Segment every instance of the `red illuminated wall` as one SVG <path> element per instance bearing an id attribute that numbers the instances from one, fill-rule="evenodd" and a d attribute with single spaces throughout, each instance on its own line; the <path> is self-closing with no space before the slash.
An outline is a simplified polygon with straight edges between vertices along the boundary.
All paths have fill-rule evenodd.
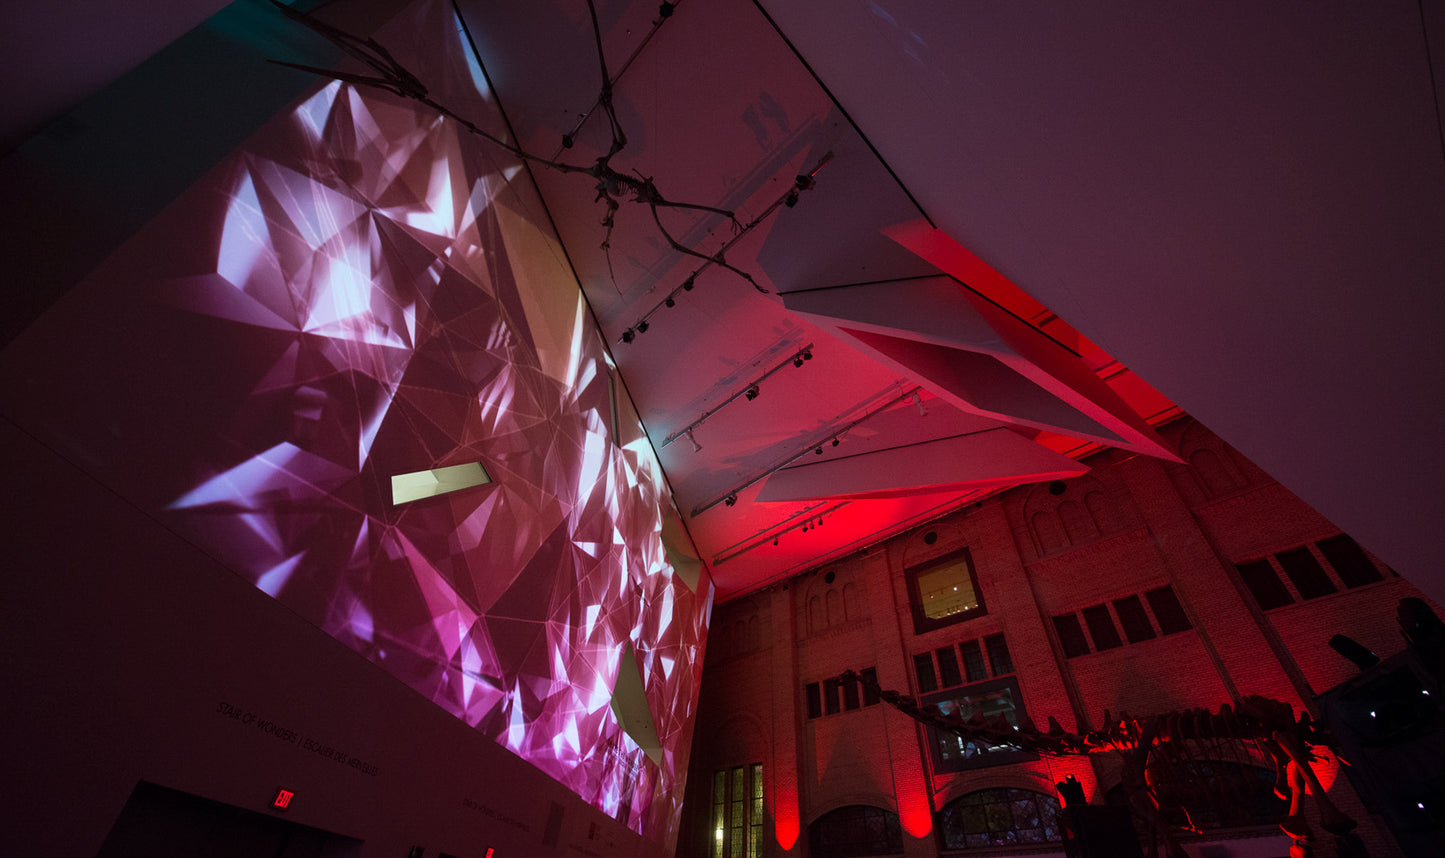
<path id="1" fill-rule="evenodd" d="M 1090 458 L 1090 473 L 1059 483 L 1019 487 L 780 586 L 728 602 L 716 611 L 699 731 L 728 739 L 697 746 L 691 792 L 683 843 L 701 851 L 710 836 L 707 787 L 711 772 L 746 762 L 766 762 L 774 801 L 769 820 L 777 835 L 765 855 L 806 854 L 809 825 L 837 807 L 862 804 L 897 812 L 908 856 L 939 855 L 937 810 L 979 789 L 1010 788 L 1054 795 L 1053 784 L 1072 773 L 1095 804 L 1120 781 L 1117 759 L 1053 757 L 955 772 L 937 769 L 928 751 L 928 737 L 911 719 L 883 704 L 808 718 L 804 687 L 850 669 L 875 668 L 881 686 L 922 697 L 914 656 L 1003 633 L 1027 715 L 1043 729 L 1052 715 L 1069 731 L 1101 727 L 1105 710 L 1139 715 L 1198 706 L 1214 708 L 1236 695 L 1263 694 L 1303 707 L 1307 699 L 1357 673 L 1325 643 L 1336 632 L 1351 635 L 1385 657 L 1404 647 L 1394 623 L 1395 604 L 1417 590 L 1382 569 L 1381 581 L 1258 613 L 1232 565 L 1334 536 L 1340 531 L 1197 423 L 1183 418 L 1160 433 L 1192 466 L 1110 452 Z M 1167 586 L 1175 592 L 1193 628 L 1066 658 L 1051 619 Z M 968 548 L 988 613 L 950 626 L 915 634 L 905 569 Z M 1394 854 L 1337 767 L 1327 762 L 1320 768 L 1335 801 L 1362 822 L 1372 854 Z M 1288 849 L 1272 824 L 1212 848 L 1221 855 L 1274 855 Z"/>
<path id="2" fill-rule="evenodd" d="M 456 126 L 396 98 L 331 82 L 270 123 L 166 210 L 5 352 L 0 374 L 6 417 L 128 502 L 459 720 L 547 773 L 590 804 L 661 844 L 676 835 L 710 595 L 708 579 L 686 580 L 669 564 L 661 527 L 671 508 L 666 484 L 527 176 L 518 165 Z M 434 96 L 500 131 L 499 119 L 446 3 L 423 3 L 394 22 L 379 37 L 426 80 Z M 396 505 L 389 482 L 393 475 L 476 462 L 486 467 L 491 484 Z M 610 704 L 631 647 L 658 745 L 644 749 L 626 732 Z"/>

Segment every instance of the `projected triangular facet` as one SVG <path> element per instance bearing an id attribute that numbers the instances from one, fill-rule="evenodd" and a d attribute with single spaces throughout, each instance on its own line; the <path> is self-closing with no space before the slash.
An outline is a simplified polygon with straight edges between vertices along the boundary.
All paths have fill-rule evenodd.
<path id="1" fill-rule="evenodd" d="M 625 732 L 655 764 L 662 765 L 662 748 L 656 725 L 646 697 L 641 669 L 633 646 L 630 642 L 625 645 L 620 661 L 617 680 L 613 689 L 611 708 Z"/>

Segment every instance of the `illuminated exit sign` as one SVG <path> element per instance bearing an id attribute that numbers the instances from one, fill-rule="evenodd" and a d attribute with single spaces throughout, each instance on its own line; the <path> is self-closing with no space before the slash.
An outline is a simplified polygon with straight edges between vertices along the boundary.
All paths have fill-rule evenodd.
<path id="1" fill-rule="evenodd" d="M 272 803 L 273 807 L 278 809 L 285 810 L 294 796 L 294 792 L 284 789 L 278 789 Z"/>

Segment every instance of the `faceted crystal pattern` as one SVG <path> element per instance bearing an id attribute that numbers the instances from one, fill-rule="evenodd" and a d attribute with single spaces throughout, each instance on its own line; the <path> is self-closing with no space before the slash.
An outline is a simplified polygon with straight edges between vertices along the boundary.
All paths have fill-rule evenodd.
<path id="1" fill-rule="evenodd" d="M 695 594 L 668 564 L 660 530 L 669 499 L 657 461 L 624 397 L 613 404 L 608 356 L 529 182 L 506 154 L 431 113 L 387 94 L 332 83 L 266 127 L 131 243 L 124 260 L 84 285 L 90 312 L 62 318 L 44 337 L 53 342 L 115 342 L 145 343 L 104 355 L 137 381 L 129 396 L 99 389 L 51 410 L 67 443 L 120 491 L 322 629 L 643 835 L 669 843 L 677 829 L 710 595 L 705 578 Z M 428 3 L 389 27 L 381 40 L 425 79 L 438 100 L 497 124 L 446 4 Z M 622 730 L 610 704 L 621 658 L 630 641 L 663 749 L 658 765 Z M 492 483 L 394 506 L 391 476 L 480 461 Z"/>

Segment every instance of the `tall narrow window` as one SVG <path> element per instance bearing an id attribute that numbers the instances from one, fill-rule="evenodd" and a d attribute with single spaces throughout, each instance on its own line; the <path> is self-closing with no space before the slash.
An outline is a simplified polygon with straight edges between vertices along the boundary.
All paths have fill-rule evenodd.
<path id="1" fill-rule="evenodd" d="M 1334 593 L 1338 590 L 1307 547 L 1303 547 L 1279 553 L 1275 556 L 1303 599 L 1310 599 Z"/>
<path id="2" fill-rule="evenodd" d="M 1071 614 L 1053 616 L 1052 621 L 1066 657 L 1072 658 L 1088 654 L 1090 649 L 1077 615 Z"/>
<path id="3" fill-rule="evenodd" d="M 842 682 L 842 689 L 844 701 L 844 708 L 847 710 L 855 710 L 860 707 L 859 692 L 859 685 L 856 679 L 849 679 Z"/>
<path id="4" fill-rule="evenodd" d="M 715 771 L 713 781 L 713 816 L 710 858 L 759 858 L 763 853 L 764 808 L 763 767 L 761 763 Z"/>
<path id="5" fill-rule="evenodd" d="M 729 858 L 746 855 L 745 848 L 745 839 L 747 832 L 747 810 L 750 804 L 750 798 L 747 786 L 747 767 L 739 766 L 731 770 L 730 784 L 728 830 Z"/>
<path id="6" fill-rule="evenodd" d="M 931 653 L 921 653 L 913 656 L 915 668 L 920 690 L 925 693 L 936 690 L 938 686 Z"/>
<path id="7" fill-rule="evenodd" d="M 980 643 L 976 640 L 971 640 L 960 644 L 960 650 L 962 654 L 966 676 L 969 682 L 977 682 L 988 678 L 988 673 Z"/>
<path id="8" fill-rule="evenodd" d="M 1340 535 L 1319 541 L 1317 545 L 1324 557 L 1334 569 L 1346 587 L 1353 588 L 1382 580 L 1381 574 L 1359 545 L 1349 535 Z"/>
<path id="9" fill-rule="evenodd" d="M 1167 586 L 1144 593 L 1146 598 L 1162 633 L 1167 635 L 1192 629 L 1192 624 L 1171 586 Z"/>
<path id="10" fill-rule="evenodd" d="M 824 699 L 824 706 L 826 714 L 836 714 L 841 711 L 840 700 L 841 681 L 837 678 L 832 678 L 824 681 L 823 685 Z"/>
<path id="11" fill-rule="evenodd" d="M 1107 605 L 1100 605 L 1086 608 L 1082 612 L 1096 651 L 1102 651 L 1122 646 L 1122 641 L 1109 613 Z"/>
<path id="12" fill-rule="evenodd" d="M 1130 595 L 1113 603 L 1126 637 L 1130 643 L 1136 643 L 1156 638 L 1157 636 L 1138 596 Z"/>
<path id="13" fill-rule="evenodd" d="M 763 770 L 762 763 L 756 763 L 751 765 L 751 804 L 749 811 L 747 858 L 758 858 L 762 853 L 764 813 Z"/>
<path id="14" fill-rule="evenodd" d="M 727 814 L 727 771 L 719 770 L 714 773 L 713 786 L 713 837 L 711 837 L 711 858 L 723 858 L 726 848 Z"/>
<path id="15" fill-rule="evenodd" d="M 1236 566 L 1242 579 L 1262 610 L 1268 610 L 1290 604 L 1294 601 L 1279 579 L 1268 559 L 1263 559 Z"/>
<path id="16" fill-rule="evenodd" d="M 817 718 L 822 716 L 822 703 L 819 682 L 808 683 L 805 687 L 808 718 L 812 719 Z"/>
<path id="17" fill-rule="evenodd" d="M 963 680 L 955 653 L 952 646 L 936 650 L 938 663 L 939 679 L 942 687 L 951 687 L 963 684 Z"/>
<path id="18" fill-rule="evenodd" d="M 863 704 L 865 707 L 877 704 L 880 700 L 880 696 L 873 690 L 878 685 L 876 669 L 871 667 L 860 671 L 860 675 L 869 682 L 863 686 Z"/>
<path id="19" fill-rule="evenodd" d="M 996 633 L 985 638 L 985 644 L 995 677 L 1014 673 L 1014 667 L 1003 633 Z"/>

